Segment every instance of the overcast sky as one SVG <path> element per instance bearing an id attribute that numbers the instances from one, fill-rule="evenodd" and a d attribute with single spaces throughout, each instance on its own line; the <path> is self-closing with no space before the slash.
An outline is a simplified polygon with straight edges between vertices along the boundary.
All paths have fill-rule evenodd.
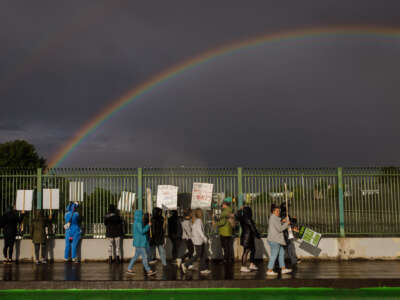
<path id="1" fill-rule="evenodd" d="M 400 165 L 399 117 L 400 99 L 400 37 L 325 35 L 264 44 L 218 58 L 181 74 L 134 101 L 91 134 L 63 163 L 63 167 L 217 166 L 290 167 Z M 164 69 L 212 48 L 264 34 L 304 28 L 343 25 L 378 25 L 400 28 L 400 1 L 339 1 L 335 0 L 297 1 L 109 1 L 30 1 L 0 0 L 0 142 L 17 139 L 25 139 L 34 144 L 42 155 L 49 159 L 77 130 L 114 100 Z"/>

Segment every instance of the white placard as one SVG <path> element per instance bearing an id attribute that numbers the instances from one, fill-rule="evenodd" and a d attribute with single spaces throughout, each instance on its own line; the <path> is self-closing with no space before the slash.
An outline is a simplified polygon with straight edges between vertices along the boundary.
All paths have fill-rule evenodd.
<path id="1" fill-rule="evenodd" d="M 167 185 L 158 185 L 157 196 L 157 207 L 163 207 L 163 206 L 169 209 L 177 209 L 177 200 L 178 188 L 177 186 Z"/>
<path id="2" fill-rule="evenodd" d="M 147 208 L 147 212 L 152 213 L 153 206 L 152 199 L 151 189 L 149 188 L 146 189 L 146 194 Z"/>
<path id="3" fill-rule="evenodd" d="M 33 194 L 34 191 L 32 190 L 17 190 L 16 206 L 16 210 L 19 211 L 30 211 L 32 210 Z"/>
<path id="4" fill-rule="evenodd" d="M 70 182 L 69 185 L 69 198 L 70 202 L 82 202 L 83 200 L 83 182 Z"/>
<path id="5" fill-rule="evenodd" d="M 134 204 L 135 202 L 135 193 L 130 192 L 122 191 L 121 196 L 118 202 L 118 208 L 120 211 L 131 212 Z"/>
<path id="6" fill-rule="evenodd" d="M 43 209 L 58 210 L 59 208 L 59 189 L 43 189 Z"/>
<path id="7" fill-rule="evenodd" d="M 192 197 L 191 206 L 192 209 L 195 208 L 211 209 L 212 194 L 213 188 L 213 184 L 205 183 L 193 183 Z"/>

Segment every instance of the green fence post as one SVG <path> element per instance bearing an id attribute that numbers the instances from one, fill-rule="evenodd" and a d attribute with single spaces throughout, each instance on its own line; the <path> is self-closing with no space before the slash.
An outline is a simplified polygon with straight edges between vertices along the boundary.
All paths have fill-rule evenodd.
<path id="1" fill-rule="evenodd" d="M 338 186 L 339 206 L 339 215 L 340 231 L 340 235 L 341 237 L 345 237 L 344 218 L 344 205 L 343 186 L 343 172 L 342 167 L 340 167 L 337 169 L 338 177 Z"/>
<path id="2" fill-rule="evenodd" d="M 38 210 L 42 209 L 42 170 L 41 168 L 37 168 L 37 208 Z"/>
<path id="3" fill-rule="evenodd" d="M 237 169 L 238 173 L 238 202 L 239 210 L 243 205 L 243 182 L 242 171 L 242 167 L 238 167 Z"/>
<path id="4" fill-rule="evenodd" d="M 142 187 L 143 183 L 142 170 L 142 168 L 138 168 L 138 192 L 137 190 L 138 196 L 138 209 L 141 210 L 142 210 L 143 204 L 143 191 Z"/>

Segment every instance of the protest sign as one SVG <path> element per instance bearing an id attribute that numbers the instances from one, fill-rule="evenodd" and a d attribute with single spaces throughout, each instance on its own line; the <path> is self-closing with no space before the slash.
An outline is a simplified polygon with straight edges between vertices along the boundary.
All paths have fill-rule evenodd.
<path id="1" fill-rule="evenodd" d="M 178 187 L 170 185 L 158 185 L 157 196 L 157 207 L 163 207 L 163 206 L 169 209 L 177 209 L 177 201 Z"/>
<path id="2" fill-rule="evenodd" d="M 73 181 L 69 183 L 69 198 L 70 202 L 82 202 L 83 200 L 83 182 L 73 182 Z"/>
<path id="3" fill-rule="evenodd" d="M 314 231 L 309 228 L 303 226 L 300 228 L 299 235 L 301 240 L 315 247 L 318 247 L 318 245 L 323 235 Z"/>
<path id="4" fill-rule="evenodd" d="M 56 210 L 60 209 L 59 208 L 59 189 L 43 189 L 43 209 Z"/>
<path id="5" fill-rule="evenodd" d="M 33 194 L 34 191 L 32 190 L 17 190 L 16 206 L 16 210 L 21 211 L 30 211 L 32 210 Z"/>
<path id="6" fill-rule="evenodd" d="M 123 191 L 121 192 L 121 196 L 118 202 L 118 207 L 117 207 L 120 211 L 127 212 L 131 212 L 132 210 L 132 208 L 135 202 L 135 193 Z"/>
<path id="7" fill-rule="evenodd" d="M 213 184 L 205 183 L 193 183 L 192 197 L 191 208 L 196 208 L 211 209 L 211 203 L 213 196 L 212 192 L 213 190 Z"/>

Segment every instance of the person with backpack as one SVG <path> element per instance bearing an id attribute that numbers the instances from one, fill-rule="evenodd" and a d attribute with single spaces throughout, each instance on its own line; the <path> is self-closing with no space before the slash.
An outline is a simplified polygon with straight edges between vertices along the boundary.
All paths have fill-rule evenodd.
<path id="1" fill-rule="evenodd" d="M 46 228 L 49 228 L 51 220 L 50 215 L 47 219 L 44 215 L 43 210 L 38 211 L 36 210 L 33 217 L 31 227 L 31 233 L 32 241 L 34 245 L 35 255 L 35 263 L 38 264 L 43 263 L 43 264 L 47 263 L 46 255 L 47 253 L 47 239 Z M 39 260 L 40 248 L 41 250 L 41 260 Z"/>
<path id="2" fill-rule="evenodd" d="M 114 204 L 110 204 L 108 213 L 104 217 L 104 222 L 106 229 L 106 237 L 109 243 L 108 250 L 109 260 L 107 261 L 111 264 L 113 261 L 114 246 L 116 255 L 115 260 L 118 264 L 122 262 L 120 257 L 121 249 L 121 239 L 123 236 L 123 221 L 118 210 L 116 208 Z"/>
<path id="3" fill-rule="evenodd" d="M 242 231 L 240 239 L 240 243 L 243 248 L 241 272 L 249 272 L 258 270 L 255 264 L 255 238 L 260 239 L 260 235 L 257 230 L 253 220 L 252 219 L 252 209 L 248 206 L 244 206 L 237 214 L 237 218 L 240 223 Z M 247 258 L 250 253 L 250 265 L 251 266 L 247 267 Z"/>
<path id="4" fill-rule="evenodd" d="M 18 234 L 18 226 L 22 222 L 24 218 L 24 214 L 22 212 L 19 216 L 14 207 L 10 207 L 2 217 L 2 223 L 4 239 L 4 243 L 3 254 L 5 259 L 4 262 L 6 264 L 11 264 L 12 260 L 14 245 L 16 238 Z"/>
<path id="5" fill-rule="evenodd" d="M 184 211 L 184 219 L 181 224 L 182 224 L 182 240 L 185 244 L 187 251 L 182 257 L 182 263 L 187 258 L 190 260 L 193 256 L 194 250 L 194 246 L 192 240 L 192 211 L 189 209 Z"/>
<path id="6" fill-rule="evenodd" d="M 81 220 L 81 216 L 78 211 L 78 205 L 79 207 L 78 201 L 74 203 L 70 203 L 67 207 L 67 212 L 64 217 L 65 223 L 64 227 L 66 231 L 65 232 L 65 241 L 66 245 L 65 246 L 64 261 L 68 262 L 71 256 L 73 262 L 79 263 L 77 256 L 77 251 L 80 239 L 81 239 L 81 230 L 80 226 Z"/>
<path id="7" fill-rule="evenodd" d="M 129 264 L 127 272 L 129 274 L 133 274 L 135 273 L 132 269 L 137 259 L 140 257 L 142 258 L 142 263 L 148 276 L 156 275 L 156 272 L 151 270 L 148 264 L 148 260 L 147 249 L 149 248 L 148 241 L 146 234 L 150 231 L 151 222 L 144 226 L 143 223 L 143 210 L 136 210 L 134 214 L 134 222 L 132 226 L 133 238 L 133 245 L 135 248 L 135 253 Z"/>
<path id="8" fill-rule="evenodd" d="M 200 259 L 200 263 L 199 266 L 201 275 L 206 275 L 212 272 L 208 269 L 207 262 L 207 252 L 206 247 L 208 240 L 204 232 L 204 228 L 202 220 L 203 218 L 203 210 L 199 208 L 195 210 L 195 220 L 192 227 L 192 240 L 195 247 L 195 255 L 185 263 L 181 265 L 183 273 L 186 273 L 188 269 L 192 269 L 193 263 L 198 259 Z"/>
<path id="9" fill-rule="evenodd" d="M 234 215 L 233 215 L 231 206 L 232 198 L 225 198 L 222 205 L 222 210 L 220 218 L 217 223 L 218 231 L 220 238 L 221 246 L 223 250 L 224 263 L 227 264 L 231 263 L 232 255 L 233 257 L 232 248 L 232 238 L 235 219 Z"/>
<path id="10" fill-rule="evenodd" d="M 182 228 L 180 220 L 178 214 L 176 210 L 172 210 L 171 215 L 168 219 L 168 235 L 171 241 L 172 245 L 172 259 L 176 261 L 176 262 L 179 268 L 181 263 L 181 258 L 179 258 L 179 254 L 178 252 L 180 247 L 182 236 Z"/>
<path id="11" fill-rule="evenodd" d="M 166 254 L 164 246 L 164 218 L 162 214 L 162 209 L 157 207 L 153 208 L 151 221 L 151 225 L 150 248 L 150 265 L 157 262 L 155 258 L 156 254 L 156 249 L 157 249 L 163 266 L 167 266 L 166 258 Z"/>

